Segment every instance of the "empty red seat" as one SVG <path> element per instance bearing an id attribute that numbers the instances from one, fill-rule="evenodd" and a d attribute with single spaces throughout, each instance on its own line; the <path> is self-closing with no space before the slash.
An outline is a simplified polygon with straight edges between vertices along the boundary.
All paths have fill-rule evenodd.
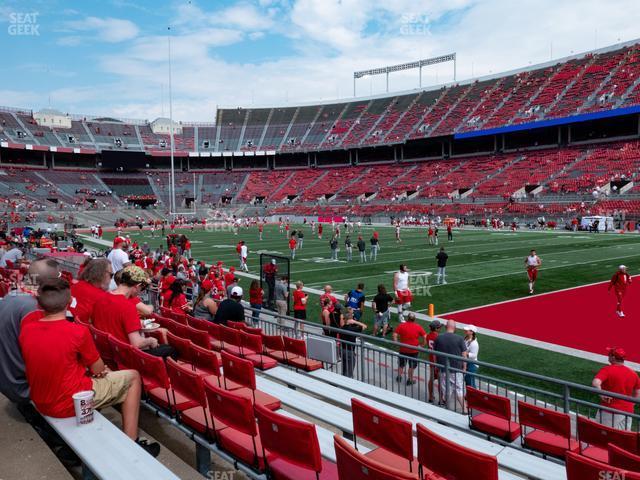
<path id="1" fill-rule="evenodd" d="M 491 436 L 502 438 L 508 441 L 512 441 L 520 435 L 520 428 L 519 424 L 512 420 L 511 404 L 509 399 L 505 397 L 466 386 L 469 417 L 469 421 L 471 428 L 481 431 Z M 474 415 L 474 411 L 481 412 Z"/>
<path id="2" fill-rule="evenodd" d="M 118 367 L 115 361 L 111 343 L 109 340 L 110 336 L 109 334 L 89 325 L 90 331 L 94 340 L 95 345 L 104 363 L 112 370 L 117 370 Z"/>
<path id="3" fill-rule="evenodd" d="M 245 330 L 247 326 L 246 325 L 244 322 L 228 321 L 227 324 L 228 327 L 231 328 L 239 330 Z"/>
<path id="4" fill-rule="evenodd" d="M 188 337 L 193 343 L 201 347 L 209 349 L 211 348 L 211 340 L 208 332 L 197 329 L 191 327 L 187 327 L 187 331 Z"/>
<path id="5" fill-rule="evenodd" d="M 615 467 L 606 463 L 600 462 L 591 458 L 580 455 L 574 452 L 567 452 L 566 457 L 566 466 L 567 480 L 640 480 L 640 474 Z"/>
<path id="6" fill-rule="evenodd" d="M 242 387 L 233 390 L 236 394 L 250 399 L 253 403 L 260 404 L 271 410 L 276 410 L 281 407 L 281 403 L 279 399 L 257 389 L 253 364 L 249 361 L 235 356 L 223 350 L 221 354 L 223 370 L 223 379 L 221 380 L 224 388 L 229 389 L 231 381 Z"/>
<path id="7" fill-rule="evenodd" d="M 613 444 L 608 444 L 608 463 L 613 466 L 636 472 L 640 472 L 640 455 L 627 451 Z"/>
<path id="8" fill-rule="evenodd" d="M 242 343 L 240 334 L 240 330 L 231 328 L 220 324 L 220 337 L 222 344 L 222 348 L 226 351 L 236 356 L 242 357 Z"/>
<path id="9" fill-rule="evenodd" d="M 280 335 L 267 335 L 263 334 L 261 335 L 265 353 L 276 360 L 283 363 L 287 363 L 288 356 L 285 347 L 283 337 Z M 298 356 L 291 354 L 291 359 Z"/>
<path id="10" fill-rule="evenodd" d="M 166 362 L 166 366 L 171 385 L 173 400 L 179 421 L 198 432 L 206 435 L 209 431 L 209 424 L 206 399 L 202 377 L 191 368 L 179 364 L 169 357 Z M 178 403 L 177 395 L 189 400 L 189 403 Z M 197 405 L 192 406 L 193 402 Z"/>
<path id="11" fill-rule="evenodd" d="M 564 458 L 566 451 L 575 451 L 579 448 L 578 443 L 571 435 L 571 420 L 569 415 L 549 409 L 540 407 L 520 401 L 518 401 L 518 416 L 522 432 L 521 441 L 523 446 L 554 456 Z M 526 434 L 526 428 L 532 428 L 533 430 Z"/>
<path id="12" fill-rule="evenodd" d="M 113 354 L 113 360 L 118 369 L 137 369 L 133 352 L 134 347 L 130 344 L 121 341 L 110 335 L 108 339 L 111 346 L 111 350 Z"/>
<path id="13" fill-rule="evenodd" d="M 403 470 L 398 470 L 381 463 L 362 454 L 356 450 L 344 439 L 338 435 L 334 435 L 334 445 L 336 456 L 336 460 L 339 480 L 417 480 L 419 475 Z M 421 477 L 425 480 L 435 480 L 437 478 L 428 473 Z"/>
<path id="14" fill-rule="evenodd" d="M 332 480 L 337 478 L 337 467 L 334 463 L 322 458 L 318 441 L 315 425 L 274 412 L 260 405 L 256 405 L 255 410 L 261 441 L 267 457 L 267 467 L 271 477 L 277 480 L 306 480 L 321 479 Z"/>
<path id="15" fill-rule="evenodd" d="M 205 392 L 209 406 L 212 424 L 218 446 L 235 457 L 240 461 L 260 471 L 264 470 L 265 464 L 261 442 L 254 414 L 254 410 L 251 400 L 234 392 L 221 389 L 208 379 L 204 379 Z"/>
<path id="16" fill-rule="evenodd" d="M 243 358 L 244 358 L 252 362 L 255 367 L 264 370 L 277 366 L 278 361 L 264 354 L 264 349 L 261 336 L 259 335 L 250 334 L 244 331 L 240 332 L 241 337 Z"/>
<path id="17" fill-rule="evenodd" d="M 172 411 L 174 407 L 179 410 L 198 406 L 195 402 L 189 400 L 177 392 L 174 399 L 171 398 L 170 386 L 170 380 L 167 373 L 165 363 L 161 357 L 157 357 L 146 353 L 134 348 L 133 353 L 136 359 L 136 365 L 141 377 L 145 393 L 148 399 L 156 405 L 166 410 Z"/>
<path id="18" fill-rule="evenodd" d="M 629 431 L 615 429 L 611 427 L 606 426 L 582 416 L 577 416 L 577 436 L 580 444 L 579 453 L 583 455 L 605 463 L 608 461 L 608 445 L 612 444 L 632 453 L 638 453 L 638 433 Z"/>
<path id="19" fill-rule="evenodd" d="M 309 359 L 307 352 L 306 341 L 302 339 L 297 339 L 285 336 L 283 338 L 285 349 L 287 353 L 287 363 L 293 367 L 307 371 L 313 371 L 322 368 L 322 362 L 315 360 Z M 288 356 L 289 352 L 292 356 Z"/>
<path id="20" fill-rule="evenodd" d="M 170 330 L 167 333 L 167 339 L 170 346 L 173 347 L 176 352 L 178 358 L 180 362 L 187 363 L 191 363 L 190 355 L 191 351 L 190 347 L 192 342 L 187 338 L 180 337 L 174 334 Z"/>
<path id="21" fill-rule="evenodd" d="M 395 417 L 375 408 L 369 406 L 356 398 L 351 399 L 353 423 L 354 445 L 357 450 L 357 442 L 359 438 L 378 446 L 364 455 L 396 469 L 416 472 L 418 466 L 414 456 L 413 447 L 412 423 Z"/>
<path id="22" fill-rule="evenodd" d="M 465 480 L 469 479 L 480 480 L 498 480 L 498 463 L 496 457 L 473 450 L 451 441 L 433 432 L 421 424 L 417 424 L 417 455 L 420 466 L 428 472 L 439 478 L 450 480 Z"/>

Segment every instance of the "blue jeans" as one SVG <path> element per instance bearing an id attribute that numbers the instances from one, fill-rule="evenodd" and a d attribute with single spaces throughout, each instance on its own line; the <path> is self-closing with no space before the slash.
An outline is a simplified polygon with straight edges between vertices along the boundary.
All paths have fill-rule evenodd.
<path id="1" fill-rule="evenodd" d="M 260 304 L 250 304 L 251 308 L 255 309 L 252 313 L 252 320 L 254 324 L 254 325 L 258 323 L 259 319 L 260 311 L 262 309 L 262 305 Z"/>
<path id="2" fill-rule="evenodd" d="M 478 366 L 477 364 L 467 363 L 467 372 L 465 375 L 465 384 L 473 388 L 476 388 L 476 379 L 474 374 L 478 371 Z"/>

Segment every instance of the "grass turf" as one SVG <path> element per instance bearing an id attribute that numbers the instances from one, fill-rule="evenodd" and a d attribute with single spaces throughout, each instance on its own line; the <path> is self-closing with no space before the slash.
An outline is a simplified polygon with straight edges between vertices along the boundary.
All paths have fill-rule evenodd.
<path id="1" fill-rule="evenodd" d="M 534 247 L 543 261 L 536 290 L 540 293 L 606 280 L 620 263 L 625 263 L 633 273 L 640 269 L 640 237 L 635 235 L 521 231 L 463 230 L 454 231 L 454 242 L 447 242 L 445 230 L 441 229 L 440 242 L 450 256 L 447 271 L 447 285 L 435 285 L 437 247 L 428 245 L 425 228 L 402 228 L 402 242 L 395 242 L 393 228 L 376 227 L 380 235 L 381 248 L 376 262 L 360 264 L 355 246 L 353 260 L 347 263 L 344 245 L 345 233 L 339 241 L 339 261 L 330 261 L 329 237 L 330 227 L 325 225 L 323 240 L 312 234 L 310 226 L 294 225 L 292 229 L 304 229 L 304 246 L 291 264 L 291 281 L 303 280 L 306 287 L 321 289 L 324 284 L 331 284 L 338 295 L 346 293 L 360 281 L 364 282 L 367 299 L 372 298 L 379 283 L 384 283 L 390 292 L 393 286 L 393 274 L 401 263 L 406 263 L 412 274 L 412 288 L 415 294 L 413 309 L 424 313 L 432 302 L 438 314 L 526 296 L 528 288 L 523 262 L 530 249 Z M 600 366 L 594 362 L 484 335 L 480 337 L 480 360 L 588 385 Z M 238 265 L 235 244 L 244 239 L 249 247 L 248 267 L 252 273 L 257 273 L 260 251 L 288 256 L 288 241 L 274 224 L 264 228 L 263 240 L 259 241 L 257 228 L 241 229 L 237 235 L 227 228 L 210 226 L 209 231 L 181 229 L 192 241 L 192 256 L 210 262 L 221 260 L 227 265 Z M 163 238 L 151 238 L 148 231 L 132 231 L 128 234 L 135 240 L 148 242 L 151 247 L 167 246 Z M 318 295 L 310 294 L 309 320 L 319 321 Z M 362 226 L 362 233 L 369 255 L 369 239 L 375 227 Z M 373 317 L 371 309 L 366 308 L 363 321 L 371 326 Z M 490 372 L 506 380 L 524 381 L 506 373 Z M 527 384 L 548 389 L 546 383 L 527 380 Z M 248 287 L 249 279 L 241 279 L 241 285 Z M 114 234 L 107 231 L 105 239 L 112 239 Z M 358 232 L 350 235 L 355 245 Z"/>

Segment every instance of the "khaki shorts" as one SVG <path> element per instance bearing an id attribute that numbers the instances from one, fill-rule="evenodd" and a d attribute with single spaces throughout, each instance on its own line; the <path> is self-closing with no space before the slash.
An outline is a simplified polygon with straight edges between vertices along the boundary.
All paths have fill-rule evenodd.
<path id="1" fill-rule="evenodd" d="M 130 385 L 133 371 L 129 370 L 121 370 L 119 371 L 109 372 L 105 377 L 92 379 L 93 383 L 94 397 L 94 408 L 99 409 L 122 403 L 125 399 Z"/>

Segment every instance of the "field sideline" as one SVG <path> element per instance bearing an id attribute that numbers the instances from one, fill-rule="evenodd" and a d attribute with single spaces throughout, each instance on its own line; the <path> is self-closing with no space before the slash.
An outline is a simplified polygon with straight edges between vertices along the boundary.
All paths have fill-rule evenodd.
<path id="1" fill-rule="evenodd" d="M 381 248 L 377 262 L 360 264 L 355 247 L 352 262 L 346 262 L 343 233 L 339 243 L 339 261 L 330 261 L 328 230 L 326 224 L 322 241 L 313 235 L 309 226 L 295 225 L 292 229 L 304 228 L 304 247 L 298 251 L 292 265 L 291 281 L 301 280 L 313 290 L 321 289 L 324 284 L 331 284 L 337 294 L 344 294 L 360 281 L 364 282 L 367 300 L 375 295 L 377 284 L 384 283 L 391 291 L 393 273 L 400 263 L 406 263 L 411 271 L 416 294 L 413 304 L 414 311 L 425 312 L 431 302 L 435 305 L 437 315 L 446 317 L 446 313 L 528 296 L 527 281 L 523 263 L 530 249 L 535 248 L 543 262 L 536 291 L 542 293 L 608 280 L 620 263 L 626 264 L 632 274 L 640 271 L 640 236 L 633 234 L 593 234 L 551 231 L 530 231 L 454 230 L 454 242 L 447 242 L 445 230 L 441 229 L 440 246 L 444 246 L 450 258 L 447 268 L 447 285 L 435 285 L 435 254 L 439 248 L 427 245 L 426 229 L 408 227 L 401 230 L 402 243 L 395 243 L 393 229 L 386 226 L 362 226 L 362 233 L 369 254 L 369 239 L 374 229 L 379 232 Z M 481 346 L 480 360 L 582 383 L 589 383 L 598 366 L 595 362 L 510 341 L 483 335 L 479 339 Z M 251 273 L 257 274 L 260 252 L 289 255 L 286 236 L 279 233 L 277 225 L 267 225 L 261 242 L 256 228 L 242 229 L 236 237 L 227 227 L 214 227 L 210 231 L 182 229 L 192 241 L 192 255 L 209 263 L 221 260 L 228 265 L 238 265 L 235 244 L 240 240 L 245 240 L 250 250 L 248 264 Z M 150 237 L 150 232 L 135 230 L 126 232 L 135 240 L 148 242 L 151 248 L 167 245 L 163 239 Z M 316 296 L 312 293 L 308 318 L 314 322 L 319 319 Z M 364 319 L 371 326 L 372 312 L 367 308 Z M 544 324 L 544 312 L 540 312 L 541 328 L 554 328 Z M 110 241 L 115 233 L 106 231 L 104 238 Z M 241 280 L 241 285 L 248 289 L 248 280 Z M 351 237 L 355 244 L 357 237 L 356 231 Z M 93 243 L 101 249 L 105 246 Z"/>

